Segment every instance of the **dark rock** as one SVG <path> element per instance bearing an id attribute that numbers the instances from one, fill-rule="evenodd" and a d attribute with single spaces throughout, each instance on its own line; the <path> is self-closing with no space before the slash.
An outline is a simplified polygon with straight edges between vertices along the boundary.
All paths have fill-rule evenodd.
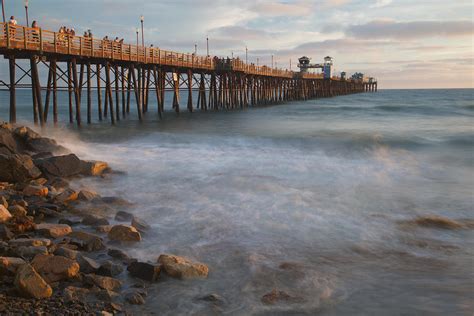
<path id="1" fill-rule="evenodd" d="M 58 143 L 54 140 L 49 138 L 42 137 L 40 138 L 30 139 L 27 143 L 27 148 L 35 153 L 48 153 L 52 152 L 61 153 L 67 153 L 68 151 L 67 149 L 62 146 L 57 144 Z"/>
<path id="2" fill-rule="evenodd" d="M 73 154 L 68 154 L 70 155 L 57 156 L 35 160 L 36 166 L 46 175 L 50 178 L 59 177 L 70 177 L 75 176 L 81 174 L 82 170 L 82 162 L 77 156 Z"/>
<path id="3" fill-rule="evenodd" d="M 65 218 L 61 218 L 60 220 L 59 218 L 58 224 L 65 224 L 71 226 L 72 226 L 82 223 L 79 221 L 74 221 L 70 219 Z"/>
<path id="4" fill-rule="evenodd" d="M 68 203 L 77 200 L 78 194 L 77 192 L 72 189 L 68 188 L 63 191 L 63 192 L 59 194 L 55 197 L 55 201 L 59 202 L 60 203 Z"/>
<path id="5" fill-rule="evenodd" d="M 69 182 L 63 178 L 57 177 L 50 180 L 49 183 L 51 185 L 57 189 L 64 189 L 69 187 Z"/>
<path id="6" fill-rule="evenodd" d="M 48 251 L 47 247 L 43 246 L 20 246 L 20 247 L 13 249 L 12 250 L 13 254 L 17 256 L 31 260 L 32 259 L 37 255 L 41 254 L 42 255 L 47 255 Z"/>
<path id="7" fill-rule="evenodd" d="M 6 149 L 3 151 L 10 154 L 14 154 L 18 152 L 18 145 L 14 137 L 11 132 L 5 129 L 0 129 L 0 149 L 2 148 Z"/>
<path id="8" fill-rule="evenodd" d="M 14 216 L 26 216 L 27 214 L 27 210 L 23 207 L 19 205 L 13 205 L 8 207 L 8 211 Z"/>
<path id="9" fill-rule="evenodd" d="M 135 227 L 138 231 L 143 232 L 150 229 L 151 227 L 150 225 L 146 223 L 147 222 L 139 218 L 135 217 L 132 219 L 131 226 Z"/>
<path id="10" fill-rule="evenodd" d="M 100 198 L 100 196 L 95 192 L 87 190 L 81 190 L 78 195 L 78 200 L 85 201 L 91 201 L 97 198 Z"/>
<path id="11" fill-rule="evenodd" d="M 108 255 L 113 258 L 121 260 L 128 261 L 130 258 L 127 254 L 122 251 L 118 249 L 117 249 L 112 248 L 108 249 Z"/>
<path id="12" fill-rule="evenodd" d="M 116 213 L 115 220 L 117 221 L 126 222 L 130 222 L 134 218 L 133 214 L 123 211 L 119 211 Z"/>
<path id="13" fill-rule="evenodd" d="M 84 217 L 82 221 L 82 224 L 92 226 L 94 226 L 109 225 L 109 221 L 104 217 L 96 215 L 92 215 L 92 214 Z"/>
<path id="14" fill-rule="evenodd" d="M 122 198 L 118 197 L 103 197 L 101 198 L 102 202 L 103 202 L 107 204 L 111 204 L 115 206 L 131 206 L 132 204 L 132 203 Z M 131 220 L 131 219 L 132 218 L 128 219 Z"/>
<path id="15" fill-rule="evenodd" d="M 16 234 L 20 234 L 25 232 L 32 231 L 35 229 L 35 224 L 31 218 L 27 216 L 17 216 L 12 218 L 11 218 L 9 222 L 8 223 L 8 227 Z"/>
<path id="16" fill-rule="evenodd" d="M 101 250 L 106 248 L 103 242 L 102 238 L 96 235 L 80 231 L 75 231 L 77 232 L 73 232 L 67 236 L 70 240 L 70 243 L 75 244 L 81 248 L 87 251 L 94 251 Z"/>
<path id="17" fill-rule="evenodd" d="M 125 300 L 131 304 L 136 305 L 141 305 L 145 304 L 145 300 L 144 298 L 139 292 L 135 291 L 132 291 L 125 294 Z"/>
<path id="18" fill-rule="evenodd" d="M 81 254 L 77 255 L 77 260 L 80 266 L 80 271 L 84 273 L 95 273 L 99 270 L 100 266 L 100 264 L 96 261 Z"/>
<path id="19" fill-rule="evenodd" d="M 161 270 L 160 266 L 154 264 L 142 262 L 133 262 L 128 265 L 127 269 L 132 276 L 138 278 L 148 281 L 152 282 L 156 281 L 159 277 Z"/>
<path id="20" fill-rule="evenodd" d="M 136 242 L 141 241 L 141 236 L 140 234 L 134 227 L 125 225 L 116 225 L 111 228 L 111 229 L 108 234 L 109 239 L 114 241 L 131 242 Z"/>
<path id="21" fill-rule="evenodd" d="M 124 271 L 124 268 L 120 265 L 114 263 L 110 261 L 105 261 L 100 267 L 97 272 L 98 275 L 113 277 L 114 277 L 120 274 Z"/>
<path id="22" fill-rule="evenodd" d="M 76 260 L 79 253 L 78 251 L 63 247 L 59 247 L 54 251 L 54 255 L 58 256 L 62 256 L 73 260 Z"/>
<path id="23" fill-rule="evenodd" d="M 280 291 L 276 289 L 273 289 L 272 291 L 264 295 L 261 299 L 261 300 L 264 304 L 271 305 L 282 302 L 289 303 L 300 303 L 304 300 L 300 297 L 298 297 L 292 296 L 287 293 L 283 291 Z"/>
<path id="24" fill-rule="evenodd" d="M 0 257 L 0 275 L 15 275 L 19 267 L 26 263 L 23 259 L 15 257 Z"/>
<path id="25" fill-rule="evenodd" d="M 45 158 L 49 158 L 55 155 L 52 154 L 54 153 L 48 152 L 42 152 L 32 155 L 31 156 L 31 157 L 33 160 Z"/>
<path id="26" fill-rule="evenodd" d="M 0 239 L 3 240 L 10 240 L 14 235 L 10 230 L 8 227 L 3 224 L 0 224 Z"/>
<path id="27" fill-rule="evenodd" d="M 18 127 L 13 130 L 13 134 L 17 136 L 25 141 L 32 141 L 30 140 L 41 138 L 40 134 L 37 133 L 30 128 L 25 126 L 21 126 L 19 127 Z"/>
<path id="28" fill-rule="evenodd" d="M 98 286 L 98 287 L 103 289 L 112 291 L 116 291 L 120 289 L 122 285 L 122 281 L 109 277 L 96 275 L 94 274 L 86 274 L 88 275 L 84 275 L 84 280 L 86 284 L 93 285 Z"/>
<path id="29" fill-rule="evenodd" d="M 212 293 L 198 298 L 198 300 L 214 303 L 212 304 L 220 304 L 224 303 L 224 299 L 220 296 L 218 294 Z"/>
<path id="30" fill-rule="evenodd" d="M 15 182 L 24 182 L 38 177 L 41 175 L 41 171 L 34 165 L 32 160 L 29 156 L 25 155 L 0 155 L 0 181 Z"/>

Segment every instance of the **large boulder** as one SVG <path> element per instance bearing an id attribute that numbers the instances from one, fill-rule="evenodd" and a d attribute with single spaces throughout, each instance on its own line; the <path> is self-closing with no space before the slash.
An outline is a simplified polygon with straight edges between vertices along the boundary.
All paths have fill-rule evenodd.
<path id="1" fill-rule="evenodd" d="M 29 141 L 34 139 L 41 138 L 40 134 L 37 133 L 30 128 L 25 126 L 22 126 L 15 128 L 13 132 L 14 134 L 25 141 Z"/>
<path id="2" fill-rule="evenodd" d="M 51 297 L 53 292 L 52 289 L 40 275 L 36 271 L 30 264 L 25 264 L 18 268 L 14 283 L 17 290 L 22 296 L 34 298 L 39 299 Z"/>
<path id="3" fill-rule="evenodd" d="M 80 266 L 80 271 L 83 273 L 94 273 L 98 271 L 100 267 L 99 263 L 93 259 L 85 256 L 81 254 L 77 255 L 77 260 Z"/>
<path id="4" fill-rule="evenodd" d="M 36 271 L 40 274 L 47 283 L 51 283 L 63 280 L 71 279 L 78 275 L 80 268 L 79 264 L 75 261 L 71 259 L 62 256 L 46 255 L 40 254 L 36 255 L 31 264 Z"/>
<path id="5" fill-rule="evenodd" d="M 90 233 L 80 231 L 76 231 L 69 234 L 67 237 L 70 238 L 70 243 L 74 244 L 87 251 L 95 251 L 105 249 L 105 246 L 102 239 L 98 236 Z"/>
<path id="6" fill-rule="evenodd" d="M 55 198 L 56 201 L 60 203 L 68 203 L 76 200 L 78 196 L 78 193 L 72 189 L 68 188 L 61 192 L 63 193 L 58 194 Z"/>
<path id="7" fill-rule="evenodd" d="M 143 279 L 143 280 L 152 282 L 156 281 L 159 277 L 161 270 L 159 265 L 149 263 L 141 262 L 133 262 L 128 265 L 127 269 L 132 276 L 138 278 Z"/>
<path id="8" fill-rule="evenodd" d="M 181 279 L 188 278 L 206 278 L 208 275 L 208 267 L 204 264 L 197 262 L 193 262 L 186 258 L 173 255 L 163 254 L 158 258 L 158 262 L 163 265 L 162 266 L 165 272 L 172 277 L 181 278 Z"/>
<path id="9" fill-rule="evenodd" d="M 82 174 L 88 176 L 100 176 L 106 170 L 110 168 L 106 162 L 98 161 L 83 161 L 82 166 Z"/>
<path id="10" fill-rule="evenodd" d="M 12 274 L 14 275 L 17 271 L 19 267 L 26 263 L 22 258 L 12 257 L 0 257 L 0 275 L 5 274 Z"/>
<path id="11" fill-rule="evenodd" d="M 0 128 L 0 149 L 2 149 L 2 152 L 11 154 L 19 152 L 18 151 L 18 145 L 14 137 L 14 136 L 10 130 L 2 128 Z"/>
<path id="12" fill-rule="evenodd" d="M 10 212 L 2 205 L 0 205 L 0 223 L 4 223 L 8 221 L 12 216 Z"/>
<path id="13" fill-rule="evenodd" d="M 69 234 L 72 232 L 72 228 L 68 225 L 64 224 L 55 224 L 44 223 L 36 225 L 36 231 L 41 234 L 48 237 L 52 238 L 56 238 L 64 236 Z"/>
<path id="14" fill-rule="evenodd" d="M 100 197 L 96 192 L 89 190 L 82 189 L 79 193 L 78 196 L 78 200 L 83 201 L 91 201 L 95 199 Z"/>
<path id="15" fill-rule="evenodd" d="M 83 166 L 82 162 L 77 156 L 73 154 L 68 154 L 70 155 L 57 156 L 35 160 L 36 166 L 46 175 L 50 178 L 59 177 L 70 177 L 75 176 L 81 174 Z"/>
<path id="16" fill-rule="evenodd" d="M 26 196 L 36 196 L 45 197 L 48 195 L 48 191 L 49 191 L 47 187 L 40 185 L 35 185 L 29 184 L 31 185 L 27 185 L 23 190 L 23 194 Z"/>
<path id="17" fill-rule="evenodd" d="M 125 225 L 116 225 L 111 228 L 111 229 L 108 234 L 109 239 L 116 241 L 127 241 L 136 242 L 141 240 L 141 236 L 139 232 L 134 227 Z"/>
<path id="18" fill-rule="evenodd" d="M 98 226 L 109 225 L 109 221 L 104 217 L 98 215 L 90 214 L 91 215 L 86 215 L 82 220 L 82 224 L 90 226 Z"/>
<path id="19" fill-rule="evenodd" d="M 97 272 L 98 275 L 113 277 L 118 275 L 122 273 L 124 269 L 122 265 L 116 264 L 111 261 L 107 261 L 103 263 L 102 263 L 100 267 Z"/>
<path id="20" fill-rule="evenodd" d="M 41 171 L 34 165 L 32 160 L 30 156 L 26 155 L 21 155 L 17 154 L 11 155 L 6 155 L 0 154 L 0 181 L 13 182 L 13 183 L 20 182 L 25 182 L 29 180 L 37 178 L 41 175 Z"/>

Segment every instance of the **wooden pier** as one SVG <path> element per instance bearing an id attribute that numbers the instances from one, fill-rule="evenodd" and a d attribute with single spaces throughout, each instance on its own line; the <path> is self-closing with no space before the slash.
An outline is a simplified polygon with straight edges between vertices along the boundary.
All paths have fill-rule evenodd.
<path id="1" fill-rule="evenodd" d="M 68 35 L 41 29 L 0 23 L 0 52 L 9 63 L 9 78 L 0 78 L 0 84 L 7 88 L 10 94 L 9 117 L 10 122 L 16 122 L 16 89 L 26 85 L 20 85 L 20 81 L 29 78 L 32 82 L 26 86 L 32 89 L 33 119 L 35 123 L 43 125 L 52 119 L 54 124 L 58 123 L 58 92 L 63 86 L 68 93 L 68 104 L 69 122 L 81 125 L 85 122 L 90 124 L 95 116 L 99 121 L 108 120 L 113 124 L 129 116 L 132 97 L 136 102 L 136 111 L 139 121 L 151 110 L 151 105 L 156 98 L 156 114 L 161 118 L 165 111 L 165 93 L 173 93 L 172 108 L 178 114 L 184 106 L 189 112 L 228 109 L 237 109 L 297 100 L 304 100 L 364 92 L 377 92 L 377 82 L 336 78 L 324 79 L 322 75 L 296 72 L 245 63 L 238 59 L 224 59 L 180 53 L 154 48 L 86 37 Z M 41 84 L 40 63 L 48 71 L 46 83 Z M 185 106 L 180 101 L 180 93 L 184 88 L 188 97 Z M 17 60 L 29 60 L 29 69 L 19 66 Z M 92 93 L 97 93 L 97 104 L 92 104 Z M 83 90 L 86 94 L 85 113 L 83 108 Z M 17 69 L 21 73 L 17 79 Z"/>

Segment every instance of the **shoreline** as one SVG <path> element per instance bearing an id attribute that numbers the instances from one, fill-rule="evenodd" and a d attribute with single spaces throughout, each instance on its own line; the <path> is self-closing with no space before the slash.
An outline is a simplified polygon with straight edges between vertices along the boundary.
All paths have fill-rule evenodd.
<path id="1" fill-rule="evenodd" d="M 49 314 L 56 312 L 106 315 L 126 313 L 129 306 L 146 304 L 147 289 L 163 275 L 177 279 L 206 278 L 210 269 L 204 264 L 169 254 L 157 254 L 156 262 L 144 262 L 129 256 L 121 249 L 139 242 L 145 238 L 150 227 L 145 221 L 133 215 L 133 204 L 121 197 L 103 197 L 87 188 L 73 189 L 74 180 L 83 177 L 105 178 L 114 173 L 106 162 L 82 160 L 52 139 L 42 137 L 29 128 L 2 123 L 0 127 L 0 166 L 4 167 L 0 172 L 0 277 L 2 281 L 0 288 L 0 313 L 17 313 L 33 309 Z"/>

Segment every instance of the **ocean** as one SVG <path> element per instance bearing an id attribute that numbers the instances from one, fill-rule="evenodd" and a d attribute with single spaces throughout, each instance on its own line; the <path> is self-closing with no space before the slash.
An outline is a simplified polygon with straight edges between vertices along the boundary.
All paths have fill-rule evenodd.
<path id="1" fill-rule="evenodd" d="M 208 279 L 184 281 L 166 278 L 149 287 L 146 306 L 136 307 L 136 313 L 168 315 L 188 314 L 207 315 L 472 315 L 474 308 L 474 236 L 472 227 L 474 198 L 474 89 L 453 90 L 388 90 L 233 111 L 185 113 L 186 97 L 182 98 L 183 112 L 178 116 L 168 108 L 162 121 L 156 115 L 156 105 L 153 101 L 143 123 L 139 123 L 134 113 L 113 127 L 108 122 L 95 123 L 79 128 L 66 125 L 67 94 L 60 93 L 61 125 L 57 128 L 47 128 L 42 132 L 55 138 L 82 158 L 108 161 L 113 169 L 125 172 L 105 179 L 81 179 L 72 184 L 77 187 L 86 186 L 105 196 L 116 195 L 134 202 L 129 211 L 146 220 L 152 227 L 141 242 L 125 249 L 131 255 L 142 260 L 155 262 L 162 252 L 182 255 L 207 264 L 210 270 Z M 447 229 L 406 224 L 418 217 L 437 215 L 466 224 L 464 229 Z M 31 95 L 24 89 L 18 92 L 19 121 L 32 123 Z M 272 305 L 264 304 L 261 298 L 274 289 L 288 293 L 289 299 Z M 0 120 L 8 119 L 8 94 L 0 93 Z M 213 292 L 222 298 L 215 303 L 198 299 Z M 85 96 L 83 96 L 83 121 L 85 117 Z"/>

